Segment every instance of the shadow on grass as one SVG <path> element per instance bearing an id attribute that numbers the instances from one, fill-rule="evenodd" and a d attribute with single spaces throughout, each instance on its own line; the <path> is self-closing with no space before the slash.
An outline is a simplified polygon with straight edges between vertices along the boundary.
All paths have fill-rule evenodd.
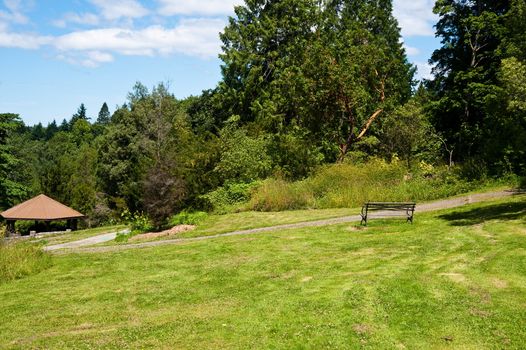
<path id="1" fill-rule="evenodd" d="M 466 211 L 461 211 L 440 215 L 439 218 L 449 221 L 451 225 L 458 226 L 466 226 L 478 224 L 491 220 L 514 220 L 522 218 L 526 220 L 526 200 L 520 202 L 496 204 L 473 209 Z"/>

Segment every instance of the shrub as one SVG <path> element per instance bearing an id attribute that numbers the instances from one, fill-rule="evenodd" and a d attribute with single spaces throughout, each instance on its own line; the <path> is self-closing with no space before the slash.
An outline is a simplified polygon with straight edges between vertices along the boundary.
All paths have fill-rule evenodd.
<path id="1" fill-rule="evenodd" d="M 140 233 L 145 232 L 151 231 L 154 227 L 150 220 L 145 214 L 141 212 L 136 213 L 132 213 L 127 210 L 125 210 L 121 215 L 125 222 L 126 222 L 130 225 L 131 231 L 136 231 Z"/>
<path id="2" fill-rule="evenodd" d="M 29 233 L 31 229 L 35 224 L 35 222 L 33 221 L 16 221 L 15 224 L 15 230 L 17 233 L 22 235 L 29 234 Z"/>
<path id="3" fill-rule="evenodd" d="M 264 211 L 278 211 L 295 209 L 307 207 L 312 204 L 312 194 L 307 191 L 303 191 L 299 186 L 292 186 L 287 182 L 281 179 L 267 179 L 254 193 L 249 204 L 249 208 L 253 210 Z"/>
<path id="4" fill-rule="evenodd" d="M 220 212 L 228 211 L 231 207 L 247 201 L 250 199 L 253 192 L 262 182 L 253 182 L 251 183 L 227 183 L 223 186 L 218 188 L 217 189 L 202 196 L 201 198 L 205 200 L 212 209 L 213 211 Z"/>
<path id="5" fill-rule="evenodd" d="M 374 159 L 366 163 L 357 165 L 348 163 L 331 165 L 320 168 L 314 175 L 304 180 L 295 182 L 288 182 L 278 179 L 270 179 L 266 181 L 255 191 L 248 204 L 246 210 L 275 211 L 291 209 L 357 207 L 369 200 L 374 201 L 417 201 L 438 199 L 462 193 L 478 188 L 489 180 L 471 181 L 464 180 L 459 172 L 453 171 L 448 171 L 446 167 L 435 167 L 423 162 L 410 173 L 404 163 L 395 159 L 389 163 L 382 160 Z"/>
<path id="6" fill-rule="evenodd" d="M 27 242 L 21 243 L 4 243 L 0 240 L 0 284 L 16 279 L 19 279 L 32 274 L 35 274 L 51 266 L 52 262 L 50 255 L 42 251 L 39 246 Z"/>
<path id="7" fill-rule="evenodd" d="M 171 226 L 182 225 L 196 225 L 200 223 L 205 220 L 208 216 L 207 212 L 191 212 L 183 211 L 173 216 L 169 219 L 169 223 Z"/>

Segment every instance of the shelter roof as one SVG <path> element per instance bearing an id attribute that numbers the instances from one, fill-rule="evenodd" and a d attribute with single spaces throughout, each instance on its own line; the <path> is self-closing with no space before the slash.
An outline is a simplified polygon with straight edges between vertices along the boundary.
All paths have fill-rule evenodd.
<path id="1" fill-rule="evenodd" d="M 63 204 L 45 195 L 41 194 L 1 213 L 0 215 L 6 219 L 11 220 L 40 220 L 44 221 L 51 220 L 61 220 L 77 218 L 82 218 L 84 215 L 75 210 L 70 208 Z"/>

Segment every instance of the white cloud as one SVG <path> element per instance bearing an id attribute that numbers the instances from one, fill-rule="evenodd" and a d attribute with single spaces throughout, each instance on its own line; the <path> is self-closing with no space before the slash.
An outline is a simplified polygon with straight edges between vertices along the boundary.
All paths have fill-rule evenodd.
<path id="1" fill-rule="evenodd" d="M 37 49 L 44 45 L 51 43 L 53 37 L 45 36 L 41 36 L 37 34 L 27 33 L 14 33 L 4 30 L 0 32 L 0 47 L 16 48 L 29 49 Z"/>
<path id="2" fill-rule="evenodd" d="M 416 78 L 421 79 L 427 79 L 429 80 L 433 78 L 432 71 L 433 66 L 426 62 L 414 62 L 417 67 L 417 71 Z"/>
<path id="3" fill-rule="evenodd" d="M 149 11 L 141 5 L 138 1 L 134 0 L 90 0 L 94 5 L 99 8 L 103 17 L 109 20 L 116 20 L 122 18 L 140 18 L 148 15 Z"/>
<path id="4" fill-rule="evenodd" d="M 393 12 L 399 23 L 403 36 L 434 36 L 434 31 L 433 26 L 436 22 L 438 18 L 432 11 L 434 4 L 434 0 L 394 0 L 393 5 Z"/>
<path id="5" fill-rule="evenodd" d="M 76 65 L 80 65 L 91 68 L 94 68 L 99 66 L 103 63 L 113 62 L 114 59 L 112 55 L 104 52 L 96 51 L 88 51 L 90 52 L 74 53 L 65 53 L 57 55 L 56 58 L 66 62 L 70 64 Z"/>
<path id="6" fill-rule="evenodd" d="M 54 38 L 53 45 L 61 51 L 90 51 L 113 52 L 126 55 L 149 55 L 179 53 L 193 56 L 206 57 L 213 57 L 218 54 L 220 47 L 218 34 L 223 28 L 225 24 L 222 20 L 210 19 L 182 20 L 175 28 L 165 28 L 161 26 L 152 26 L 139 30 L 119 28 L 108 28 L 73 32 Z"/>
<path id="7" fill-rule="evenodd" d="M 196 15 L 213 16 L 228 15 L 233 13 L 234 6 L 239 5 L 244 3 L 243 0 L 158 0 L 160 6 L 159 13 L 164 16 L 183 15 Z"/>
<path id="8" fill-rule="evenodd" d="M 57 20 L 53 22 L 54 25 L 61 28 L 65 28 L 68 23 L 73 23 L 77 24 L 95 26 L 100 23 L 100 19 L 97 15 L 90 13 L 76 14 L 78 13 L 66 13 L 62 19 Z"/>
<path id="9" fill-rule="evenodd" d="M 176 53 L 204 58 L 216 57 L 220 50 L 220 42 L 217 34 L 224 28 L 225 22 L 218 19 L 205 19 L 184 19 L 176 26 L 172 28 L 167 28 L 160 26 L 152 26 L 142 29 L 136 30 L 124 28 L 109 28 L 77 31 L 58 36 L 41 36 L 36 34 L 16 33 L 5 31 L 0 31 L 0 47 L 5 47 L 29 49 L 36 49 L 44 47 L 52 47 L 59 51 L 58 58 L 67 62 L 92 67 L 96 67 L 102 63 L 113 62 L 113 54 L 146 56 L 165 55 Z"/>
<path id="10" fill-rule="evenodd" d="M 4 5 L 8 11 L 0 11 L 0 19 L 9 22 L 20 24 L 24 24 L 28 22 L 28 18 L 24 15 L 22 9 L 22 5 L 23 5 L 21 0 L 3 0 Z"/>
<path id="11" fill-rule="evenodd" d="M 415 56 L 420 54 L 421 53 L 420 49 L 406 45 L 405 43 L 404 46 L 407 55 L 410 56 Z"/>

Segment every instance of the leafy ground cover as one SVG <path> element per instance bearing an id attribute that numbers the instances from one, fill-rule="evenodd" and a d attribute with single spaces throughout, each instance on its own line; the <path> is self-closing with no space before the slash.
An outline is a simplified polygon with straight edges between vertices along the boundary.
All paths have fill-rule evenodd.
<path id="1" fill-rule="evenodd" d="M 0 348 L 261 348 L 459 348 L 468 349 L 491 348 L 520 348 L 526 341 L 526 200 L 524 195 L 456 209 L 417 215 L 414 226 L 399 220 L 372 220 L 368 228 L 345 224 L 321 228 L 295 229 L 244 237 L 231 237 L 179 245 L 101 254 L 70 255 L 55 257 L 53 266 L 41 273 L 0 285 Z"/>

